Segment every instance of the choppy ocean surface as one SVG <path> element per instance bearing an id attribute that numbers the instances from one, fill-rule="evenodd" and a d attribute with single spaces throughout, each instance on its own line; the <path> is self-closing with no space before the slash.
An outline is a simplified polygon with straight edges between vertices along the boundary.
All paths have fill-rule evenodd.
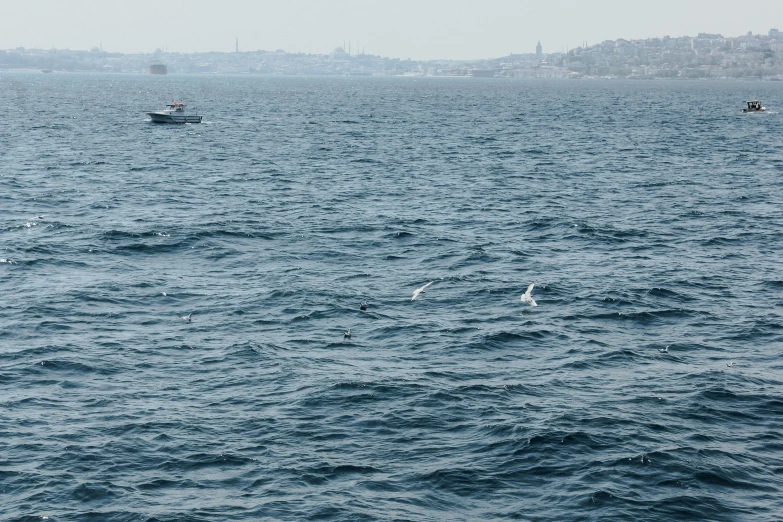
<path id="1" fill-rule="evenodd" d="M 0 87 L 0 520 L 190 521 L 289 520 L 771 521 L 783 518 L 783 84 L 752 82 L 548 82 L 542 81 L 1 74 Z M 205 117 L 202 125 L 151 125 L 144 114 L 176 98 Z M 758 96 L 771 112 L 742 115 L 743 101 Z M 531 281 L 537 308 L 519 301 Z M 411 302 L 412 291 L 430 281 L 426 294 Z"/>

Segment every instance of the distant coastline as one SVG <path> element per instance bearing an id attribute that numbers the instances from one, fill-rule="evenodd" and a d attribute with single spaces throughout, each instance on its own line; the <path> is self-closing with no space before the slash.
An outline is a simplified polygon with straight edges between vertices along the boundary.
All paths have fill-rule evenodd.
<path id="1" fill-rule="evenodd" d="M 281 50 L 271 51 L 187 53 L 169 53 L 159 49 L 154 53 L 125 54 L 108 52 L 95 48 L 89 51 L 26 49 L 0 50 L 0 71 L 148 73 L 151 65 L 166 68 L 170 74 L 242 74 L 288 76 L 383 76 L 574 79 L 615 78 L 643 80 L 664 79 L 726 79 L 783 81 L 783 33 L 774 28 L 765 35 L 746 34 L 738 37 L 727 37 L 717 34 L 701 33 L 694 37 L 665 37 L 640 40 L 608 40 L 595 45 L 586 45 L 562 52 L 546 53 L 541 45 L 533 53 L 511 54 L 503 57 L 481 60 L 435 60 L 421 61 L 382 57 L 368 54 L 350 54 L 340 47 L 327 54 L 288 53 Z"/>

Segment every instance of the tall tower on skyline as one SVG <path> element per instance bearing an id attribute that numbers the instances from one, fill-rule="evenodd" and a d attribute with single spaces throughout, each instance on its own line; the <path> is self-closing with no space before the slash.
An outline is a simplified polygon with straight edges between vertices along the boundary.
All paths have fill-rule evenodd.
<path id="1" fill-rule="evenodd" d="M 538 43 L 536 47 L 536 55 L 538 59 L 541 59 L 542 57 L 542 50 L 543 52 L 542 46 L 540 41 L 538 41 Z"/>
<path id="2" fill-rule="evenodd" d="M 238 36 L 235 41 L 235 52 L 238 53 L 239 53 L 238 40 Z"/>

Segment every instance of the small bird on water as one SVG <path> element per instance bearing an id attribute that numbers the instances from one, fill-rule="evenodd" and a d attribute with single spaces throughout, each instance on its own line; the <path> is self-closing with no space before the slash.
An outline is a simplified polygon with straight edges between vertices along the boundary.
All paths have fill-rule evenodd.
<path id="1" fill-rule="evenodd" d="M 419 288 L 414 291 L 412 295 L 411 301 L 413 301 L 422 293 L 424 293 L 425 289 L 434 283 L 431 280 L 430 282 Z"/>
<path id="2" fill-rule="evenodd" d="M 737 364 L 736 361 L 731 361 L 733 362 L 727 363 L 727 367 L 732 367 L 736 365 Z"/>
<path id="3" fill-rule="evenodd" d="M 364 311 L 368 310 L 367 309 L 368 304 L 367 301 L 362 301 L 360 304 L 360 310 Z"/>
<path id="4" fill-rule="evenodd" d="M 351 329 L 349 329 L 345 332 L 344 333 L 344 339 L 350 339 L 351 337 Z"/>
<path id="5" fill-rule="evenodd" d="M 181 316 L 181 319 L 187 322 L 192 322 L 191 317 L 192 319 L 192 313 L 190 313 L 186 316 Z"/>
<path id="6" fill-rule="evenodd" d="M 532 291 L 535 285 L 535 283 L 531 283 L 524 294 L 521 297 L 521 301 L 528 303 L 533 307 L 537 306 L 537 302 L 533 299 L 532 295 Z"/>
<path id="7" fill-rule="evenodd" d="M 669 345 L 666 346 L 666 347 L 662 349 L 658 349 L 659 352 L 664 354 L 668 354 L 669 352 Z"/>

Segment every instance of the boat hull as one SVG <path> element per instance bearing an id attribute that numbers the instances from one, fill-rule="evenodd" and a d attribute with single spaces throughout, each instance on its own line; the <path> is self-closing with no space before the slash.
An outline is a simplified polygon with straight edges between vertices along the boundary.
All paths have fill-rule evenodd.
<path id="1" fill-rule="evenodd" d="M 202 116 L 195 115 L 173 114 L 164 114 L 155 112 L 151 112 L 146 114 L 150 117 L 152 122 L 157 123 L 186 124 L 184 123 L 201 123 L 202 119 Z"/>

